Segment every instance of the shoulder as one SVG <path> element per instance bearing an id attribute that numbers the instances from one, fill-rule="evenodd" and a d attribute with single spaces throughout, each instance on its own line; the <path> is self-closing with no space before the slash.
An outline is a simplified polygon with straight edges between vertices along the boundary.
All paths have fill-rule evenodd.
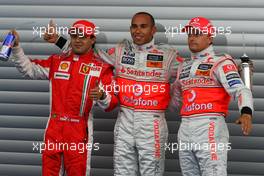
<path id="1" fill-rule="evenodd" d="M 102 58 L 97 55 L 95 55 L 94 59 L 91 61 L 96 65 L 102 67 L 103 70 L 111 69 L 115 68 L 113 66 L 109 64 L 102 60 Z"/>
<path id="2" fill-rule="evenodd" d="M 179 54 L 178 50 L 174 47 L 170 45 L 162 43 L 157 44 L 155 45 L 157 49 L 162 50 L 166 52 L 173 52 L 178 55 Z"/>

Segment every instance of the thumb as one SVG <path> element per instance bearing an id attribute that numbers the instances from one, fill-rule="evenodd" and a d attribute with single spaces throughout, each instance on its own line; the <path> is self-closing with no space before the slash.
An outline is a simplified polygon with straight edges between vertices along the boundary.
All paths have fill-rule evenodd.
<path id="1" fill-rule="evenodd" d="M 49 26 L 51 27 L 55 27 L 55 24 L 53 20 L 51 19 L 49 22 Z"/>
<path id="2" fill-rule="evenodd" d="M 239 119 L 235 121 L 236 124 L 240 124 L 240 122 L 241 124 L 240 119 Z"/>
<path id="3" fill-rule="evenodd" d="M 99 80 L 97 78 L 95 81 L 95 87 L 97 88 L 98 87 L 99 89 Z"/>
<path id="4" fill-rule="evenodd" d="M 53 20 L 51 19 L 49 22 L 48 29 L 49 33 L 54 33 L 55 31 L 54 32 L 55 26 L 55 24 Z"/>

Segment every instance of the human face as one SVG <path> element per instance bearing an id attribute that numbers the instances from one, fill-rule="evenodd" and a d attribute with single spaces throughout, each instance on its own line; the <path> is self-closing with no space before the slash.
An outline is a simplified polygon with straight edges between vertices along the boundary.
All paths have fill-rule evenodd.
<path id="1" fill-rule="evenodd" d="M 189 49 L 190 49 L 192 53 L 196 53 L 201 51 L 209 47 L 213 40 L 211 36 L 207 34 L 203 34 L 202 32 L 197 29 L 192 28 L 190 31 L 190 33 L 188 35 L 188 41 Z"/>
<path id="2" fill-rule="evenodd" d="M 86 54 L 92 47 L 92 46 L 95 42 L 95 37 L 91 39 L 92 38 L 83 35 L 79 35 L 73 34 L 71 36 L 71 46 L 74 53 L 75 54 L 79 55 Z"/>
<path id="3" fill-rule="evenodd" d="M 153 38 L 154 35 L 156 31 L 156 27 L 152 24 L 151 19 L 148 15 L 142 14 L 140 14 L 133 17 L 132 20 L 130 28 L 130 32 L 134 43 L 138 45 L 143 45 L 150 42 Z"/>

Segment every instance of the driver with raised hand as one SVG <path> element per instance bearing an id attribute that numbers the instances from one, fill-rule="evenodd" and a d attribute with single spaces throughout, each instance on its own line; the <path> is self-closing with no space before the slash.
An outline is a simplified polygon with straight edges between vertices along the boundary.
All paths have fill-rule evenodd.
<path id="1" fill-rule="evenodd" d="M 47 59 L 30 60 L 24 53 L 19 44 L 19 36 L 16 31 L 12 31 L 16 38 L 12 52 L 15 58 L 14 62 L 19 71 L 24 75 L 33 79 L 49 79 L 50 86 L 51 102 L 50 114 L 45 133 L 44 140 L 45 144 L 42 159 L 42 176 L 57 176 L 65 172 L 69 176 L 83 176 L 90 175 L 90 169 L 91 149 L 93 145 L 93 117 L 91 109 L 95 103 L 107 111 L 111 110 L 117 105 L 118 101 L 113 92 L 100 89 L 100 87 L 109 86 L 112 84 L 113 76 L 113 67 L 105 63 L 98 59 L 93 50 L 93 45 L 95 44 L 96 38 L 93 32 L 88 33 L 86 28 L 95 28 L 94 24 L 85 20 L 79 20 L 74 23 L 70 31 L 71 42 L 70 43 L 71 49 L 67 54 L 52 55 Z"/>

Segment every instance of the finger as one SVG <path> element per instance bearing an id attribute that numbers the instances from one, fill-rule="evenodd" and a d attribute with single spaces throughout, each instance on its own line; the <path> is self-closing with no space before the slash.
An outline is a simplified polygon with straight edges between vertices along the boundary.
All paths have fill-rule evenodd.
<path id="1" fill-rule="evenodd" d="M 97 96 L 95 95 L 89 95 L 89 98 L 93 100 L 97 100 Z"/>
<path id="2" fill-rule="evenodd" d="M 247 120 L 247 126 L 246 131 L 247 135 L 249 135 L 252 129 L 252 124 L 251 120 Z"/>
<path id="3" fill-rule="evenodd" d="M 97 78 L 95 82 L 95 87 L 98 88 L 99 88 L 99 82 Z"/>
<path id="4" fill-rule="evenodd" d="M 246 119 L 244 119 L 244 134 L 247 135 L 248 135 L 248 125 L 249 127 L 248 120 Z"/>
<path id="5" fill-rule="evenodd" d="M 54 21 L 52 19 L 49 21 L 49 25 L 53 27 L 55 27 Z"/>
<path id="6" fill-rule="evenodd" d="M 90 93 L 98 93 L 99 92 L 99 88 L 97 87 L 96 87 L 92 89 L 91 88 Z"/>
<path id="7" fill-rule="evenodd" d="M 53 34 L 55 32 L 54 28 L 55 30 L 55 24 L 52 19 L 49 21 L 48 32 L 49 34 Z"/>
<path id="8" fill-rule="evenodd" d="M 15 29 L 11 29 L 9 33 L 13 34 L 14 36 L 15 34 Z"/>
<path id="9" fill-rule="evenodd" d="M 244 122 L 245 124 L 244 119 L 241 118 L 240 122 L 241 120 L 241 128 L 244 134 L 245 130 L 245 126 Z"/>
<path id="10" fill-rule="evenodd" d="M 240 119 L 239 119 L 235 121 L 236 124 L 240 124 L 240 122 L 241 124 Z"/>

